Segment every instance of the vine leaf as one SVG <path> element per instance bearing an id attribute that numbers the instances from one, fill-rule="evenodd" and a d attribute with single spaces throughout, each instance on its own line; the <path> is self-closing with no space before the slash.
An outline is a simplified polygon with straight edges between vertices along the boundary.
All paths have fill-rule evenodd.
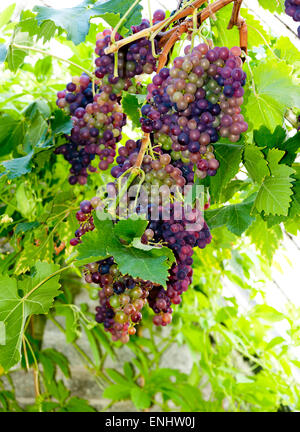
<path id="1" fill-rule="evenodd" d="M 168 270 L 174 261 L 174 254 L 165 247 L 151 247 L 147 251 L 141 248 L 141 243 L 137 241 L 143 233 L 147 225 L 147 221 L 143 220 L 132 220 L 130 219 L 122 220 L 115 224 L 109 219 L 104 219 L 105 214 L 101 214 L 100 218 L 94 217 L 95 230 L 90 233 L 86 233 L 82 238 L 82 242 L 78 247 L 78 252 L 77 259 L 74 264 L 78 266 L 97 261 L 106 257 L 113 256 L 121 272 L 144 280 L 148 280 L 161 285 L 166 286 L 166 281 L 168 277 Z M 128 242 L 128 246 L 123 244 L 124 240 Z"/>
<path id="2" fill-rule="evenodd" d="M 143 99 L 145 100 L 145 98 L 143 98 L 141 102 L 140 101 L 138 97 L 139 96 L 145 96 L 143 95 L 137 95 L 126 92 L 123 91 L 122 102 L 122 107 L 125 114 L 129 117 L 132 122 L 134 127 L 136 128 L 140 128 L 140 122 L 139 120 L 141 116 L 141 112 L 140 109 L 143 103 Z"/>
<path id="3" fill-rule="evenodd" d="M 140 238 L 143 234 L 148 224 L 148 221 L 144 219 L 140 219 L 136 220 L 132 219 L 127 219 L 125 220 L 120 220 L 116 225 L 114 229 L 114 232 L 118 237 L 131 243 L 135 237 L 136 237 Z"/>
<path id="4" fill-rule="evenodd" d="M 248 100 L 245 108 L 247 112 L 247 118 L 251 120 L 255 129 L 263 125 L 268 127 L 273 130 L 278 124 L 281 124 L 287 106 L 300 108 L 300 100 L 299 85 L 292 80 L 292 68 L 284 63 L 277 63 L 275 68 L 273 60 L 269 60 L 261 63 L 253 69 L 253 77 L 255 84 L 255 92 L 248 93 Z"/>
<path id="5" fill-rule="evenodd" d="M 6 371 L 20 360 L 20 356 L 22 336 L 26 320 L 31 314 L 43 314 L 47 313 L 55 298 L 59 293 L 59 275 L 55 275 L 47 280 L 49 276 L 59 269 L 58 265 L 38 261 L 35 266 L 35 273 L 30 276 L 26 276 L 21 280 L 4 276 L 0 278 L 1 283 L 0 298 L 0 322 L 3 322 L 5 326 L 5 345 L 0 347 L 0 364 Z"/>
<path id="6" fill-rule="evenodd" d="M 284 11 L 284 7 L 282 5 L 283 2 L 277 1 L 271 2 L 268 0 L 258 0 L 260 5 L 261 6 L 265 9 L 266 9 L 273 13 L 276 12 L 280 14 L 281 13 Z"/>
<path id="7" fill-rule="evenodd" d="M 273 133 L 266 127 L 262 126 L 259 130 L 255 130 L 253 133 L 253 137 L 255 142 L 257 146 L 264 148 L 263 153 L 267 156 L 268 149 L 277 148 L 281 150 L 285 151 L 285 156 L 281 159 L 281 163 L 284 163 L 290 166 L 294 161 L 296 157 L 298 149 L 300 148 L 300 132 L 296 133 L 295 135 L 290 138 L 286 140 L 286 132 L 281 126 L 277 126 Z"/>
<path id="8" fill-rule="evenodd" d="M 277 149 L 270 149 L 267 158 L 272 176 L 267 176 L 264 180 L 258 192 L 255 204 L 256 209 L 260 212 L 264 212 L 265 215 L 282 215 L 287 216 L 290 205 L 291 197 L 293 193 L 292 190 L 292 182 L 295 181 L 291 176 L 295 171 L 286 165 L 279 163 L 285 152 Z"/>
<path id="9" fill-rule="evenodd" d="M 21 176 L 31 171 L 32 166 L 32 162 L 31 160 L 34 153 L 33 149 L 29 154 L 23 157 L 18 158 L 2 162 L 1 165 L 5 168 L 4 172 L 0 173 L 0 177 L 4 175 L 7 175 L 8 179 L 13 179 L 17 177 Z"/>
<path id="10" fill-rule="evenodd" d="M 282 231 L 279 225 L 269 228 L 268 228 L 266 220 L 265 222 L 259 214 L 256 219 L 247 231 L 245 235 L 249 235 L 252 242 L 261 253 L 268 258 L 271 263 L 274 254 L 283 236 Z"/>
<path id="11" fill-rule="evenodd" d="M 37 6 L 33 9 L 37 14 L 36 18 L 39 25 L 46 21 L 50 20 L 58 27 L 64 29 L 67 33 L 67 39 L 72 40 L 75 45 L 77 45 L 84 41 L 89 31 L 90 25 L 90 19 L 93 17 L 100 17 L 106 21 L 110 26 L 114 27 L 124 15 L 127 11 L 130 5 L 127 0 L 115 0 L 99 1 L 94 3 L 90 0 L 85 0 L 80 4 L 72 8 L 55 9 L 53 8 L 41 6 Z M 142 18 L 141 13 L 142 7 L 138 4 L 126 18 L 122 26 L 119 31 L 123 36 L 127 34 L 132 25 L 139 24 Z"/>
<path id="12" fill-rule="evenodd" d="M 219 161 L 220 165 L 218 169 L 217 174 L 213 177 L 209 179 L 210 187 L 210 191 L 212 202 L 219 202 L 222 192 L 228 183 L 235 175 L 238 171 L 241 160 L 243 146 L 239 144 L 218 143 L 214 144 L 215 150 L 215 158 Z"/>
<path id="13" fill-rule="evenodd" d="M 50 20 L 58 27 L 64 29 L 67 33 L 67 38 L 73 41 L 75 45 L 76 45 L 84 41 L 86 36 L 88 33 L 90 24 L 89 23 L 90 16 L 90 12 L 87 7 L 84 6 L 85 2 L 81 4 L 72 8 L 55 9 L 53 8 L 41 6 L 35 6 L 33 10 L 38 13 L 37 14 L 36 18 L 39 25 L 43 25 L 41 24 L 45 21 Z"/>
<path id="14" fill-rule="evenodd" d="M 244 155 L 244 163 L 247 170 L 253 180 L 259 183 L 264 179 L 264 177 L 270 174 L 270 172 L 268 168 L 268 164 L 264 157 L 264 155 L 260 149 L 256 146 L 252 145 L 245 146 Z"/>
<path id="15" fill-rule="evenodd" d="M 245 230 L 250 226 L 255 219 L 256 218 L 250 215 L 254 202 L 254 196 L 252 195 L 241 203 L 224 206 L 218 209 L 210 210 L 205 211 L 205 219 L 207 223 L 211 229 L 219 227 L 226 225 L 230 231 L 240 237 Z"/>

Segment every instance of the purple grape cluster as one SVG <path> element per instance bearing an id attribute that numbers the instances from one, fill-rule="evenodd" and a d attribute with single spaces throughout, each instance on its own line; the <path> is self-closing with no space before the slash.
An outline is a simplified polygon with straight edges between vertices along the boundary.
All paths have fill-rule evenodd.
<path id="1" fill-rule="evenodd" d="M 241 52 L 240 47 L 234 47 L 230 50 L 226 47 L 210 49 L 206 44 L 200 44 L 190 52 L 190 46 L 185 50 L 186 56 L 175 58 L 172 69 L 162 68 L 159 73 L 153 77 L 152 83 L 148 85 L 148 97 L 149 103 L 142 107 L 141 127 L 144 132 L 154 134 L 154 142 L 170 153 L 172 160 L 180 160 L 185 164 L 191 163 L 197 165 L 196 174 L 199 178 L 215 175 L 220 163 L 215 159 L 213 143 L 217 142 L 220 137 L 226 137 L 232 142 L 236 142 L 240 139 L 240 135 L 247 130 L 248 126 L 241 113 L 246 75 L 241 68 L 242 62 L 240 58 Z"/>
<path id="2" fill-rule="evenodd" d="M 285 0 L 285 11 L 288 16 L 292 17 L 294 21 L 299 22 L 300 20 L 300 0 Z M 299 25 L 297 30 L 298 34 L 299 39 L 300 37 L 300 27 Z"/>
<path id="3" fill-rule="evenodd" d="M 136 333 L 135 325 L 142 321 L 142 310 L 147 302 L 154 312 L 153 324 L 165 326 L 172 321 L 172 306 L 181 303 L 181 296 L 188 288 L 192 281 L 193 247 L 204 248 L 212 239 L 207 225 L 204 221 L 199 210 L 189 208 L 182 216 L 182 203 L 177 202 L 170 206 L 170 217 L 164 221 L 164 207 L 158 206 L 159 216 L 158 220 L 150 220 L 147 228 L 141 239 L 142 243 L 154 242 L 164 242 L 174 253 L 176 261 L 169 271 L 169 277 L 167 283 L 167 289 L 151 282 L 121 274 L 115 262 L 113 257 L 89 264 L 84 267 L 85 282 L 97 284 L 99 288 L 99 299 L 100 305 L 96 307 L 96 321 L 103 324 L 106 331 L 110 333 L 114 341 L 119 340 L 124 343 L 128 342 L 130 336 Z M 84 200 L 80 205 L 80 210 L 75 214 L 80 226 L 75 232 L 75 236 L 70 242 L 72 246 L 78 245 L 86 232 L 94 231 L 93 212 L 100 205 L 101 201 L 97 196 L 88 201 Z M 187 224 L 193 224 L 193 230 L 188 230 Z"/>
<path id="4" fill-rule="evenodd" d="M 95 172 L 98 168 L 105 171 L 112 164 L 116 155 L 116 145 L 121 139 L 122 128 L 126 123 L 126 115 L 122 112 L 121 95 L 123 90 L 133 93 L 139 93 L 139 84 L 135 82 L 133 78 L 143 73 L 151 74 L 156 68 L 157 59 L 153 56 L 150 40 L 143 38 L 124 47 L 118 51 L 118 61 L 117 68 L 118 76 L 115 76 L 115 59 L 114 54 L 105 55 L 105 50 L 111 43 L 111 36 L 112 30 L 106 29 L 102 32 L 97 34 L 95 52 L 98 56 L 95 61 L 96 67 L 95 74 L 96 78 L 93 89 L 91 80 L 88 75 L 83 74 L 79 77 L 73 77 L 71 82 L 67 84 L 66 89 L 57 93 L 57 106 L 72 116 L 73 126 L 70 137 L 66 137 L 66 143 L 56 149 L 55 154 L 62 154 L 71 163 L 69 182 L 73 185 L 77 183 L 82 185 L 87 182 L 88 172 Z M 141 25 L 132 27 L 133 34 L 149 27 L 149 20 L 142 20 Z M 163 17 L 162 10 L 154 13 L 156 23 Z M 97 156 L 100 160 L 97 168 L 90 163 Z M 117 33 L 115 37 L 116 42 L 123 37 Z M 155 39 L 155 51 L 158 52 L 158 45 Z"/>
<path id="5" fill-rule="evenodd" d="M 202 249 L 211 242 L 211 235 L 208 227 L 198 210 L 194 209 L 190 210 L 189 214 L 184 214 L 183 217 L 176 221 L 176 209 L 183 204 L 177 203 L 171 206 L 170 213 L 170 217 L 168 221 L 163 220 L 163 209 L 161 209 L 159 221 L 150 221 L 146 233 L 148 240 L 152 240 L 159 241 L 163 240 L 174 253 L 176 260 L 169 272 L 169 277 L 167 283 L 167 289 L 161 287 L 155 287 L 150 291 L 148 301 L 149 305 L 156 314 L 153 318 L 154 325 L 166 325 L 172 310 L 170 308 L 171 304 L 178 305 L 181 301 L 181 296 L 188 288 L 192 282 L 193 268 L 192 270 L 193 258 L 193 248 L 198 247 Z M 193 231 L 187 231 L 187 224 L 194 224 Z"/>

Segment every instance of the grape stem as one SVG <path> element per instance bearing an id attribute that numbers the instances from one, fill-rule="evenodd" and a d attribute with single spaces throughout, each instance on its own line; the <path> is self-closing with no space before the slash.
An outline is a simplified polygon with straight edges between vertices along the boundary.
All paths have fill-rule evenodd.
<path id="1" fill-rule="evenodd" d="M 160 58 L 159 57 L 158 72 L 166 63 L 168 54 L 171 49 L 178 39 L 179 40 L 182 34 L 193 30 L 194 27 L 195 17 L 188 19 L 162 34 L 162 35 L 159 41 L 159 46 L 163 48 Z M 247 43 L 248 35 L 246 22 L 239 14 L 241 4 L 240 0 L 239 7 L 235 4 L 233 8 L 234 24 L 239 28 L 240 38 L 240 46 L 247 54 Z M 196 15 L 200 25 L 207 19 L 221 9 L 236 0 L 217 0 L 215 3 L 211 4 Z M 184 11 L 185 13 L 188 9 L 193 14 L 193 6 L 192 6 Z M 236 21 L 235 17 L 238 12 L 238 17 Z M 196 7 L 196 2 L 192 4 Z"/>
<path id="2" fill-rule="evenodd" d="M 20 49 L 33 51 L 42 54 L 46 56 L 50 56 L 57 59 L 58 60 L 69 64 L 77 68 L 82 71 L 86 74 L 92 79 L 94 78 L 94 74 L 89 71 L 81 66 L 71 61 L 72 60 L 65 59 L 52 53 L 34 47 L 12 43 L 11 45 L 12 47 Z"/>
<path id="3" fill-rule="evenodd" d="M 190 2 L 181 9 L 171 17 L 168 18 L 148 28 L 142 30 L 138 32 L 111 45 L 105 49 L 105 54 L 109 54 L 119 50 L 121 47 L 126 45 L 134 41 L 151 35 L 158 30 L 158 31 L 162 29 L 167 25 L 171 24 L 173 22 L 192 14 L 195 8 L 199 8 L 203 4 L 204 4 L 206 0 L 195 0 L 190 7 L 188 5 Z"/>
<path id="4" fill-rule="evenodd" d="M 243 0 L 235 0 L 234 3 L 232 13 L 227 29 L 232 29 L 234 25 L 235 26 L 238 26 L 238 23 L 240 15 L 240 11 L 242 4 Z"/>

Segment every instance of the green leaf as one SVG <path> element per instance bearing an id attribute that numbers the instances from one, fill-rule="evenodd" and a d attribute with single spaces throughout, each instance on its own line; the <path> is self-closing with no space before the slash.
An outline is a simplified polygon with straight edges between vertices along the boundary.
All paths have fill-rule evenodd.
<path id="1" fill-rule="evenodd" d="M 37 112 L 34 118 L 31 123 L 29 128 L 28 128 L 24 138 L 24 150 L 27 154 L 29 152 L 39 145 L 39 144 L 45 136 L 48 129 L 48 125 L 40 113 Z"/>
<path id="2" fill-rule="evenodd" d="M 42 354 L 50 359 L 53 364 L 53 365 L 58 366 L 66 378 L 70 378 L 70 374 L 69 363 L 67 357 L 58 351 L 52 348 L 47 348 L 42 351 Z"/>
<path id="3" fill-rule="evenodd" d="M 254 197 L 252 196 L 240 203 L 221 207 L 222 208 L 211 210 L 207 210 L 205 213 L 205 219 L 207 223 L 211 229 L 226 225 L 229 230 L 236 235 L 241 236 L 244 231 L 250 226 L 255 219 L 256 218 L 250 215 L 253 205 L 254 201 Z"/>
<path id="4" fill-rule="evenodd" d="M 210 191 L 212 202 L 214 203 L 219 201 L 223 190 L 231 179 L 235 176 L 239 169 L 239 165 L 241 160 L 243 145 L 233 144 L 217 143 L 214 144 L 215 150 L 215 158 L 219 161 L 220 165 L 216 175 L 209 179 L 210 185 Z"/>
<path id="5" fill-rule="evenodd" d="M 267 176 L 264 180 L 258 192 L 255 202 L 255 206 L 259 212 L 264 211 L 265 215 L 273 214 L 274 215 L 283 215 L 287 216 L 290 205 L 292 193 L 292 183 L 294 180 L 291 176 L 294 172 L 294 170 L 286 165 L 278 163 L 283 158 L 284 152 L 277 149 L 270 149 L 268 155 L 269 166 L 272 176 Z"/>
<path id="6" fill-rule="evenodd" d="M 88 401 L 78 397 L 71 397 L 67 402 L 64 407 L 67 411 L 68 412 L 96 412 L 96 409 L 89 405 Z"/>
<path id="7" fill-rule="evenodd" d="M 131 398 L 133 402 L 137 409 L 142 409 L 140 410 L 146 409 L 150 407 L 152 402 L 151 397 L 144 389 L 137 387 L 136 387 L 131 390 Z"/>
<path id="8" fill-rule="evenodd" d="M 108 0 L 104 2 L 102 1 L 97 1 L 91 10 L 91 16 L 98 16 L 104 19 L 107 23 L 113 27 L 115 26 L 128 10 L 131 5 L 127 0 Z M 141 13 L 142 9 L 141 5 L 137 4 L 127 16 L 124 22 L 118 31 L 123 37 L 131 30 L 131 26 L 140 24 L 142 17 Z"/>
<path id="9" fill-rule="evenodd" d="M 259 183 L 264 179 L 264 177 L 270 174 L 267 161 L 265 160 L 264 155 L 258 147 L 253 145 L 249 145 L 245 147 L 243 158 L 245 166 L 249 174 L 253 180 Z"/>
<path id="10" fill-rule="evenodd" d="M 16 4 L 11 4 L 1 12 L 0 17 L 0 28 L 1 28 L 7 24 L 8 24 L 14 12 Z"/>
<path id="11" fill-rule="evenodd" d="M 37 14 L 36 18 L 39 25 L 40 25 L 45 21 L 51 20 L 58 27 L 64 29 L 67 33 L 67 38 L 73 41 L 75 45 L 77 45 L 85 40 L 86 35 L 88 34 L 89 28 L 90 11 L 85 7 L 83 2 L 81 5 L 70 8 L 55 9 L 53 8 L 41 6 L 35 6 L 33 10 L 38 13 Z"/>
<path id="12" fill-rule="evenodd" d="M 253 77 L 255 84 L 255 92 L 251 91 L 248 98 L 245 108 L 247 112 L 247 117 L 252 123 L 255 129 L 263 125 L 273 130 L 277 125 L 282 123 L 284 114 L 287 106 L 300 108 L 300 100 L 299 85 L 293 81 L 291 74 L 292 68 L 283 62 L 277 63 L 275 68 L 273 59 L 260 62 L 258 66 L 253 69 Z"/>
<path id="13" fill-rule="evenodd" d="M 122 107 L 125 114 L 129 117 L 132 122 L 134 128 L 139 128 L 141 127 L 139 119 L 140 119 L 141 115 L 141 113 L 140 108 L 142 104 L 141 104 L 136 96 L 138 96 L 127 92 L 123 91 L 122 98 Z"/>
<path id="14" fill-rule="evenodd" d="M 281 241 L 283 236 L 281 228 L 278 225 L 268 229 L 267 223 L 259 216 L 257 216 L 256 221 L 252 223 L 246 234 L 250 236 L 252 242 L 261 253 L 268 258 L 269 261 L 272 261 L 273 256 Z"/>
<path id="15" fill-rule="evenodd" d="M 163 255 L 159 256 L 161 252 L 157 249 L 146 252 L 132 247 L 124 247 L 116 238 L 115 241 L 108 245 L 108 251 L 114 258 L 120 270 L 123 274 L 128 274 L 135 278 L 140 278 L 144 280 L 149 280 L 155 283 L 165 286 L 168 276 L 168 269 L 170 265 L 167 260 L 167 257 Z"/>
<path id="16" fill-rule="evenodd" d="M 230 200 L 235 194 L 235 193 L 243 191 L 245 189 L 247 189 L 250 184 L 251 183 L 245 180 L 231 180 L 227 185 L 222 191 L 222 192 L 221 202 L 226 202 Z"/>
<path id="17" fill-rule="evenodd" d="M 6 330 L 6 345 L 0 349 L 0 363 L 6 371 L 19 361 L 20 357 L 21 343 L 24 326 L 28 317 L 33 314 L 43 314 L 47 313 L 54 299 L 59 293 L 59 275 L 50 276 L 60 267 L 54 264 L 50 264 L 43 262 L 37 262 L 35 266 L 35 273 L 30 276 L 26 276 L 21 280 L 17 281 L 16 279 L 5 276 L 0 278 L 1 283 L 0 298 L 0 321 L 4 322 Z"/>
<path id="18" fill-rule="evenodd" d="M 17 71 L 22 64 L 23 64 L 24 60 L 28 53 L 28 50 L 21 49 L 11 45 L 9 45 L 7 56 L 7 61 L 9 69 L 13 72 L 17 72 Z M 27 33 L 19 32 L 14 36 L 13 42 L 17 44 L 24 45 L 28 45 L 29 37 Z"/>
<path id="19" fill-rule="evenodd" d="M 126 386 L 130 385 L 130 383 L 124 376 L 114 369 L 110 368 L 106 368 L 106 371 L 109 377 L 116 383 L 121 385 Z"/>
<path id="20" fill-rule="evenodd" d="M 278 38 L 277 37 L 274 47 L 274 51 L 278 56 L 284 60 L 298 71 L 299 71 L 300 65 L 300 53 L 299 51 L 291 41 L 289 37 L 286 37 L 282 36 Z"/>
<path id="21" fill-rule="evenodd" d="M 84 260 L 84 263 L 90 262 L 97 261 L 104 258 L 108 256 L 107 246 L 112 236 L 113 230 L 113 224 L 110 219 L 100 220 L 96 217 L 94 219 L 95 229 L 93 232 L 89 232 L 85 234 L 82 238 L 82 242 L 78 246 L 78 253 L 77 260 L 79 265 L 84 265 L 80 262 Z"/>
<path id="22" fill-rule="evenodd" d="M 132 246 L 124 246 L 119 239 L 119 235 L 126 235 L 130 241 L 134 236 L 143 232 L 147 221 L 141 220 L 135 222 L 137 226 L 132 225 L 132 221 L 120 221 L 121 224 L 118 229 L 118 224 L 114 227 L 112 221 L 108 219 L 101 220 L 96 217 L 94 218 L 95 230 L 91 233 L 86 233 L 82 238 L 82 242 L 78 246 L 78 253 L 75 265 L 82 265 L 91 262 L 97 261 L 108 256 L 113 256 L 121 272 L 144 280 L 148 280 L 161 285 L 166 286 L 166 281 L 168 277 L 168 269 L 172 264 L 174 256 L 164 248 L 153 248 L 147 251 L 136 248 Z"/>
<path id="23" fill-rule="evenodd" d="M 276 346 L 285 342 L 285 339 L 279 336 L 278 336 L 274 338 L 266 345 L 267 346 L 263 349 L 266 351 L 270 350 Z"/>
<path id="24" fill-rule="evenodd" d="M 268 305 L 264 304 L 266 305 L 257 305 L 251 309 L 251 315 L 256 318 L 260 318 L 266 321 L 275 322 L 285 319 L 285 316 L 272 307 Z"/>
<path id="25" fill-rule="evenodd" d="M 37 99 L 29 105 L 28 105 L 24 111 L 24 114 L 26 118 L 30 119 L 31 122 L 35 117 L 38 112 L 44 119 L 48 119 L 51 115 L 51 111 L 49 105 L 47 101 L 43 99 Z"/>
<path id="26" fill-rule="evenodd" d="M 280 14 L 280 13 L 284 12 L 283 2 L 281 1 L 277 1 L 271 2 L 268 0 L 258 0 L 260 5 L 261 6 L 265 9 L 268 10 L 273 13 L 276 12 Z"/>
<path id="27" fill-rule="evenodd" d="M 60 316 L 60 315 L 64 316 L 66 320 L 65 323 L 65 330 L 66 340 L 69 344 L 70 343 L 74 342 L 80 335 L 79 325 L 78 321 L 79 317 L 78 314 L 74 308 L 72 308 L 72 305 L 64 304 L 59 304 L 59 303 L 55 305 L 55 310 L 57 315 Z"/>
<path id="28" fill-rule="evenodd" d="M 135 220 L 130 218 L 129 219 L 123 220 L 118 221 L 118 223 L 114 225 L 114 232 L 117 237 L 131 243 L 135 237 L 136 237 L 140 238 L 143 234 L 147 228 L 148 222 L 147 220 L 139 219 Z"/>
<path id="29" fill-rule="evenodd" d="M 286 136 L 286 132 L 281 126 L 277 126 L 273 133 L 266 127 L 262 126 L 259 130 L 255 130 L 253 134 L 254 140 L 257 145 L 261 147 L 266 147 L 270 149 L 277 148 L 285 152 L 285 156 L 282 158 L 281 163 L 286 163 L 287 165 L 291 165 L 297 156 L 297 152 L 300 147 L 300 132 L 296 133 L 296 134 L 285 141 Z M 267 150 L 263 150 L 263 153 L 267 154 Z"/>
<path id="30" fill-rule="evenodd" d="M 114 27 L 128 10 L 129 6 L 128 1 L 124 0 L 108 0 L 104 2 L 100 1 L 93 4 L 85 1 L 79 5 L 72 8 L 67 8 L 57 9 L 40 6 L 36 6 L 33 10 L 37 12 L 36 18 L 40 26 L 45 21 L 51 20 L 57 27 L 64 29 L 67 33 L 67 38 L 77 45 L 84 41 L 89 31 L 91 17 L 101 17 L 110 25 Z M 130 29 L 131 25 L 139 24 L 142 18 L 141 13 L 142 6 L 136 5 L 126 18 L 125 21 L 118 32 L 124 36 Z M 80 15 L 80 20 L 77 19 Z"/>
<path id="31" fill-rule="evenodd" d="M 26 125 L 24 119 L 20 118 L 15 118 L 8 114 L 3 114 L 0 118 L 0 156 L 9 155 L 17 146 L 23 142 L 25 131 L 25 127 Z"/>
<path id="32" fill-rule="evenodd" d="M 71 121 L 70 116 L 66 115 L 62 110 L 55 110 L 54 113 L 54 117 L 51 121 L 51 126 L 52 132 L 54 135 L 63 134 L 68 134 L 71 130 L 73 126 L 72 119 Z"/>
<path id="33" fill-rule="evenodd" d="M 2 162 L 1 165 L 5 168 L 4 172 L 0 173 L 0 177 L 4 175 L 7 175 L 8 179 L 13 179 L 17 177 L 19 177 L 31 171 L 32 167 L 32 158 L 34 151 L 32 151 L 26 156 L 22 157 Z"/>
<path id="34" fill-rule="evenodd" d="M 112 386 L 106 387 L 102 395 L 104 398 L 111 399 L 114 401 L 118 401 L 130 398 L 131 394 L 131 388 L 133 387 L 129 386 L 131 385 L 125 386 L 118 384 L 113 384 Z"/>
<path id="35" fill-rule="evenodd" d="M 38 60 L 35 64 L 34 69 L 34 73 L 36 77 L 38 82 L 42 82 L 46 80 L 47 78 L 51 76 L 53 68 L 52 67 L 52 58 L 51 56 L 47 56 L 43 58 Z"/>

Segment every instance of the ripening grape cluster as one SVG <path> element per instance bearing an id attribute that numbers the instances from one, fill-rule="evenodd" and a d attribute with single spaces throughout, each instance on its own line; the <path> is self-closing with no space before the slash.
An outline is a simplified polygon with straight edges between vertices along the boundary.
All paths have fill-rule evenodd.
<path id="1" fill-rule="evenodd" d="M 300 0 L 285 0 L 285 10 L 286 14 L 293 18 L 294 21 L 299 22 L 300 22 Z M 297 30 L 298 32 L 298 36 L 300 39 L 300 26 L 299 25 Z"/>
<path id="2" fill-rule="evenodd" d="M 149 103 L 142 107 L 141 127 L 144 132 L 154 133 L 154 142 L 161 146 L 163 150 L 169 152 L 173 160 L 180 160 L 185 164 L 191 163 L 196 165 L 196 175 L 200 178 L 215 175 L 219 164 L 214 155 L 213 143 L 217 142 L 221 136 L 227 138 L 232 142 L 237 142 L 240 138 L 241 134 L 247 130 L 248 126 L 241 113 L 246 75 L 242 70 L 241 51 L 240 47 L 234 47 L 230 50 L 226 47 L 209 49 L 204 43 L 194 47 L 190 53 L 190 46 L 185 50 L 186 56 L 174 58 L 173 68 L 163 68 L 153 78 L 152 83 L 148 85 L 148 97 Z"/>
<path id="3" fill-rule="evenodd" d="M 116 161 L 110 170 L 114 181 L 106 184 L 105 204 L 98 197 L 82 201 L 76 216 L 79 226 L 70 242 L 73 247 L 80 244 L 85 234 L 95 229 L 94 219 L 97 210 L 103 210 L 123 188 L 121 180 L 128 179 L 134 168 L 138 168 L 137 175 L 130 180 L 130 186 L 138 186 L 134 196 L 120 195 L 117 204 L 117 214 L 121 217 L 122 210 L 137 213 L 147 218 L 148 225 L 140 240 L 142 244 L 166 246 L 173 251 L 175 261 L 169 270 L 166 287 L 121 273 L 113 256 L 84 266 L 85 281 L 99 286 L 99 305 L 96 309 L 96 321 L 102 324 L 114 341 L 128 342 L 130 336 L 136 333 L 135 326 L 141 322 L 143 308 L 147 305 L 154 311 L 153 322 L 155 326 L 165 326 L 172 321 L 173 306 L 181 303 L 181 296 L 191 284 L 193 273 L 193 255 L 195 248 L 204 249 L 211 241 L 211 234 L 200 210 L 192 207 L 185 208 L 182 199 L 185 193 L 177 190 L 187 185 L 193 185 L 196 177 L 203 179 L 216 174 L 219 164 L 214 153 L 214 144 L 224 137 L 235 144 L 248 127 L 241 112 L 246 76 L 242 69 L 241 51 L 240 47 L 216 47 L 211 49 L 204 42 L 194 48 L 186 47 L 183 56 L 175 58 L 172 68 L 165 67 L 155 74 L 147 88 L 147 102 L 141 109 L 140 127 L 146 134 L 148 148 L 141 148 L 145 141 L 128 139 L 123 146 L 118 145 L 122 137 L 122 129 L 126 122 L 121 103 L 122 90 L 138 94 L 142 89 L 134 77 L 144 74 L 153 74 L 157 68 L 158 42 L 154 40 L 154 48 L 148 39 L 141 38 L 124 46 L 117 52 L 117 65 L 114 54 L 105 54 L 106 48 L 123 37 L 107 29 L 97 35 L 95 83 L 88 76 L 74 77 L 63 92 L 58 93 L 57 105 L 72 116 L 73 127 L 66 143 L 57 149 L 72 165 L 70 183 L 85 184 L 88 170 L 92 172 L 98 169 L 91 164 L 97 155 L 100 159 L 98 166 L 100 170 L 105 170 Z M 148 20 L 142 20 L 141 25 L 132 27 L 133 34 L 150 26 Z M 154 25 L 166 17 L 163 11 L 156 11 L 153 16 Z M 160 192 L 163 185 L 167 190 L 167 197 Z"/>
<path id="4" fill-rule="evenodd" d="M 147 154 L 143 157 L 141 167 L 145 174 L 145 181 L 143 184 L 147 191 L 151 186 L 160 186 L 165 185 L 169 187 L 176 185 L 182 187 L 187 183 L 180 168 L 176 167 L 171 163 L 172 161 L 171 156 L 167 153 L 163 153 L 160 148 L 156 151 L 158 157 L 154 159 L 151 155 Z M 117 178 L 123 174 L 135 164 L 138 156 L 141 145 L 141 140 L 133 141 L 135 140 L 128 140 L 124 146 L 119 148 L 119 155 L 116 159 L 117 165 L 111 169 L 111 175 L 115 178 Z"/>
<path id="5" fill-rule="evenodd" d="M 193 248 L 197 247 L 202 249 L 212 240 L 209 229 L 198 209 L 189 209 L 186 213 L 182 213 L 182 203 L 176 202 L 170 206 L 170 216 L 167 221 L 163 220 L 164 214 L 163 207 L 159 206 L 159 220 L 150 220 L 147 228 L 141 239 L 143 243 L 153 242 L 162 242 L 173 251 L 176 261 L 169 271 L 169 276 L 167 282 L 167 289 L 150 281 L 146 281 L 126 275 L 121 274 L 112 257 L 86 265 L 84 269 L 85 282 L 99 285 L 99 299 L 100 305 L 96 307 L 96 321 L 103 324 L 105 330 L 110 333 L 113 341 L 120 340 L 124 343 L 128 342 L 129 336 L 136 333 L 135 327 L 142 319 L 142 309 L 147 303 L 154 312 L 153 323 L 157 326 L 165 326 L 172 321 L 172 305 L 178 305 L 181 301 L 181 296 L 188 288 L 192 281 Z M 69 242 L 74 246 L 80 243 L 82 237 L 88 232 L 94 230 L 93 213 L 100 203 L 99 197 L 94 197 L 90 201 L 84 200 L 80 205 L 80 210 L 75 214 L 80 226 L 75 232 L 75 237 Z M 192 224 L 193 230 L 187 230 L 187 224 Z"/>
<path id="6" fill-rule="evenodd" d="M 97 169 L 106 170 L 113 162 L 116 155 L 116 144 L 122 139 L 122 129 L 126 122 L 126 115 L 122 112 L 121 97 L 123 90 L 133 93 L 139 93 L 139 84 L 135 82 L 134 77 L 143 74 L 152 74 L 156 69 L 156 60 L 152 52 L 152 47 L 149 39 L 143 38 L 126 46 L 118 51 L 118 60 L 116 66 L 114 54 L 105 55 L 105 49 L 111 45 L 112 30 L 106 29 L 102 32 L 97 34 L 97 38 L 95 52 L 98 57 L 95 60 L 95 83 L 92 83 L 89 76 L 85 74 L 73 77 L 71 82 L 67 84 L 66 89 L 57 93 L 57 106 L 71 116 L 73 124 L 70 136 L 66 137 L 66 143 L 56 149 L 55 154 L 61 154 L 71 164 L 69 182 L 73 185 L 77 183 L 82 185 L 87 182 L 88 173 L 97 171 Z M 133 26 L 132 31 L 136 33 L 150 26 L 150 21 L 143 19 L 139 26 Z M 153 17 L 155 22 L 164 19 L 164 13 L 160 12 Z M 98 168 L 91 163 L 97 155 L 99 159 Z M 154 43 L 155 53 L 159 52 L 156 39 Z M 120 40 L 122 36 L 116 33 L 115 40 Z M 115 75 L 115 65 L 117 70 Z"/>

